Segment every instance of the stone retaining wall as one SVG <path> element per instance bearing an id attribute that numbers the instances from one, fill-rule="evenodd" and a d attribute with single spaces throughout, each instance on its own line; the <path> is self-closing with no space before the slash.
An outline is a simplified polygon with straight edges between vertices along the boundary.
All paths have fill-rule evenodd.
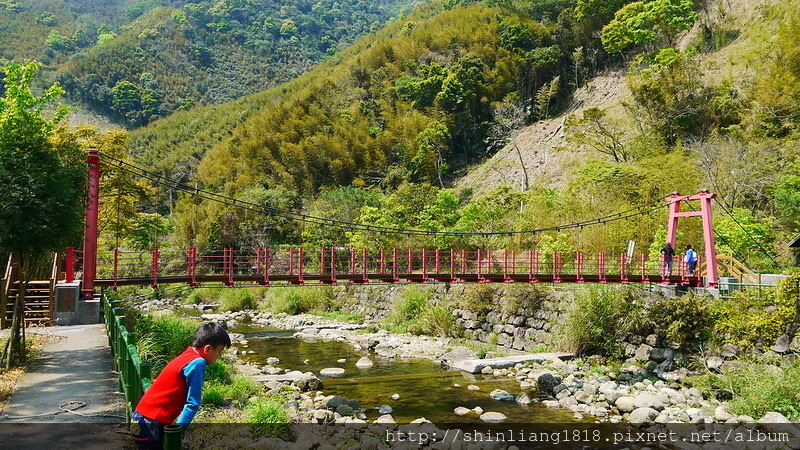
<path id="1" fill-rule="evenodd" d="M 384 285 L 362 286 L 345 285 L 334 287 L 334 297 L 347 308 L 359 313 L 371 321 L 380 321 L 390 313 L 392 304 L 403 299 L 404 292 L 413 289 L 427 292 L 432 303 L 444 302 L 457 306 L 454 313 L 465 338 L 520 351 L 540 351 L 546 348 L 551 348 L 556 341 L 558 326 L 575 293 L 568 289 L 558 289 L 545 285 L 499 284 L 436 284 L 388 286 Z M 650 330 L 641 335 L 633 334 L 626 336 L 623 342 L 627 357 L 653 361 L 657 364 L 676 358 L 676 349 L 666 343 Z"/>

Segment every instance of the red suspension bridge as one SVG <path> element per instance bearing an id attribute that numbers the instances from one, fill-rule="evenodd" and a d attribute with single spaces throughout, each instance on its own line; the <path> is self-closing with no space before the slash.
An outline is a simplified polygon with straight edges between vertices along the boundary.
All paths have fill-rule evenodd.
<path id="1" fill-rule="evenodd" d="M 217 282 L 232 286 L 237 283 L 255 283 L 267 286 L 276 282 L 303 285 L 309 282 L 331 284 L 342 282 L 360 283 L 495 282 L 529 282 L 666 283 L 696 285 L 703 283 L 702 266 L 694 273 L 690 273 L 685 262 L 676 261 L 671 274 L 666 272 L 663 257 L 652 261 L 644 253 L 631 258 L 626 254 L 543 253 L 535 251 L 429 250 L 384 249 L 378 250 L 337 248 L 308 250 L 302 248 L 290 249 L 223 250 L 201 253 L 194 247 L 184 251 L 171 251 L 131 252 L 117 250 L 97 253 L 97 271 L 92 279 L 84 277 L 84 284 L 92 282 L 94 286 L 150 285 L 155 288 L 161 284 L 180 283 L 196 286 L 200 283 Z M 66 281 L 73 282 L 84 257 L 83 252 L 67 249 Z"/>
<path id="2" fill-rule="evenodd" d="M 663 255 L 652 259 L 647 254 L 619 253 L 546 253 L 537 251 L 437 249 L 355 249 L 349 248 L 231 249 L 201 251 L 196 248 L 173 250 L 154 249 L 148 252 L 98 251 L 100 183 L 100 152 L 90 149 L 88 158 L 87 205 L 83 249 L 68 248 L 63 259 L 54 258 L 51 279 L 30 282 L 24 300 L 26 322 L 43 324 L 54 322 L 54 297 L 59 280 L 80 284 L 80 297 L 85 300 L 94 299 L 96 288 L 104 286 L 149 285 L 153 287 L 181 283 L 194 287 L 204 283 L 280 285 L 300 285 L 350 283 L 504 282 L 655 283 L 716 287 L 719 279 L 719 268 L 712 219 L 712 201 L 717 195 L 706 191 L 690 195 L 674 194 L 622 212 L 590 220 L 541 229 L 480 232 L 447 232 L 398 228 L 339 221 L 247 202 L 191 187 L 108 155 L 103 155 L 105 162 L 129 173 L 202 199 L 251 211 L 331 227 L 382 234 L 462 237 L 471 236 L 507 236 L 566 230 L 606 224 L 669 207 L 666 239 L 675 249 L 678 221 L 684 217 L 701 217 L 703 224 L 704 245 L 695 271 L 691 271 L 681 254 L 676 254 L 669 272 Z M 10 261 L 0 286 L 0 304 L 4 305 L 4 314 L 0 314 L 0 328 L 8 325 L 20 284 Z M 75 311 L 76 303 L 68 298 L 60 304 L 67 311 Z M 691 211 L 682 211 L 681 204 L 688 204 Z"/>
<path id="3" fill-rule="evenodd" d="M 646 255 L 621 254 L 543 253 L 535 251 L 474 250 L 326 249 L 268 249 L 242 250 L 229 248 L 201 253 L 195 248 L 178 251 L 153 250 L 146 253 L 121 251 L 97 252 L 99 199 L 100 153 L 90 149 L 88 161 L 88 199 L 83 250 L 67 249 L 66 280 L 81 279 L 83 298 L 91 298 L 97 286 L 150 285 L 154 287 L 168 283 L 184 283 L 193 286 L 206 282 L 219 282 L 231 285 L 241 282 L 258 283 L 264 285 L 279 282 L 301 285 L 311 282 L 333 284 L 343 281 L 355 283 L 446 282 L 531 282 L 666 283 L 717 286 L 718 269 L 710 203 L 717 195 L 706 191 L 687 196 L 672 194 L 650 209 L 637 208 L 611 216 L 547 229 L 478 233 L 483 235 L 531 233 L 596 225 L 649 212 L 665 206 L 670 207 L 666 241 L 675 246 L 678 219 L 682 217 L 702 217 L 705 255 L 699 258 L 697 272 L 691 272 L 680 255 L 676 255 L 673 270 L 667 273 L 663 259 L 651 259 Z M 339 222 L 244 202 L 181 184 L 113 157 L 107 157 L 118 167 L 158 183 L 163 183 L 205 199 L 264 213 L 332 226 L 388 233 L 423 234 L 463 234 L 381 227 L 371 225 Z M 700 208 L 681 212 L 681 202 L 700 202 Z"/>

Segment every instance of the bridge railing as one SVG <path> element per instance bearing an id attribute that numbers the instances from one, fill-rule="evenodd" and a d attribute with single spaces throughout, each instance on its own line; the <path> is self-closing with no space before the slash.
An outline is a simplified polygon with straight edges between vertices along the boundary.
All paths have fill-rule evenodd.
<path id="1" fill-rule="evenodd" d="M 104 310 L 105 322 L 109 341 L 112 351 L 116 370 L 118 374 L 119 387 L 125 396 L 127 422 L 130 423 L 130 418 L 136 406 L 146 390 L 150 387 L 152 377 L 150 364 L 143 362 L 136 348 L 136 334 L 128 331 L 125 325 L 125 317 L 120 308 L 115 308 L 108 291 L 104 290 L 101 294 Z"/>
<path id="2" fill-rule="evenodd" d="M 194 286 L 200 282 L 215 281 L 231 285 L 240 280 L 268 285 L 274 281 L 302 284 L 308 281 L 336 283 L 339 279 L 361 284 L 372 281 L 391 282 L 467 281 L 486 282 L 536 281 L 613 282 L 700 282 L 701 261 L 694 274 L 689 274 L 687 266 L 679 256 L 675 258 L 671 273 L 666 273 L 663 258 L 650 259 L 644 254 L 630 256 L 624 253 L 587 254 L 579 252 L 549 252 L 498 250 L 385 249 L 377 250 L 344 248 L 310 249 L 305 248 L 238 250 L 229 248 L 201 253 L 195 248 L 181 251 L 167 251 L 156 249 L 149 252 L 112 251 L 99 254 L 97 281 L 103 285 L 136 284 L 150 284 L 155 287 L 162 282 L 185 282 Z"/>

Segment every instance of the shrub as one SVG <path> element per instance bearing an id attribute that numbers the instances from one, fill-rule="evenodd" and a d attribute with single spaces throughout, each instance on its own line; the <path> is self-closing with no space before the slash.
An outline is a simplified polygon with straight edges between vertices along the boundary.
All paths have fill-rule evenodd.
<path id="1" fill-rule="evenodd" d="M 275 313 L 284 313 L 292 315 L 308 312 L 328 312 L 337 310 L 339 306 L 335 301 L 332 289 L 328 287 L 310 288 L 306 288 L 300 289 L 292 287 L 285 288 L 272 288 L 266 292 L 264 299 L 264 308 Z"/>
<path id="2" fill-rule="evenodd" d="M 148 315 L 141 315 L 136 321 L 134 328 L 140 335 L 137 344 L 137 350 L 142 360 L 151 364 L 153 378 L 157 375 L 170 360 L 184 351 L 192 342 L 194 334 L 198 326 L 198 322 L 194 320 L 181 318 L 170 315 L 155 317 Z M 207 366 L 205 380 L 210 382 L 231 383 L 231 370 L 226 359 L 220 358 L 213 364 Z"/>
<path id="3" fill-rule="evenodd" d="M 567 316 L 560 329 L 560 346 L 569 351 L 574 351 L 580 354 L 588 354 L 597 353 L 617 357 L 624 356 L 624 350 L 620 344 L 622 334 L 633 330 L 641 326 L 642 307 L 636 302 L 631 290 L 605 287 L 592 287 L 576 293 L 574 301 L 567 309 Z"/>
<path id="4" fill-rule="evenodd" d="M 209 382 L 217 382 L 225 384 L 228 384 L 232 382 L 231 371 L 228 361 L 225 359 L 221 358 L 212 364 L 206 367 L 205 380 Z"/>
<path id="5" fill-rule="evenodd" d="M 249 377 L 243 376 L 235 376 L 231 381 L 230 377 L 227 382 L 211 380 L 207 380 L 203 390 L 203 404 L 213 406 L 226 406 L 232 401 L 238 401 L 243 399 L 247 399 L 260 393 L 262 388 Z"/>
<path id="6" fill-rule="evenodd" d="M 678 297 L 660 299 L 650 306 L 653 320 L 656 324 L 660 324 L 659 334 L 670 342 L 682 346 L 686 344 L 699 345 L 711 338 L 712 324 L 709 302 L 706 298 L 698 297 L 692 294 L 688 294 Z"/>
<path id="7" fill-rule="evenodd" d="M 787 330 L 785 328 L 796 321 L 796 304 L 798 296 L 797 287 L 800 277 L 795 274 L 781 281 L 775 291 L 765 298 L 759 298 L 756 292 L 735 292 L 730 298 L 713 302 L 711 310 L 715 334 L 721 336 L 724 341 L 744 347 L 748 347 L 762 343 L 772 343 Z"/>
<path id="8" fill-rule="evenodd" d="M 535 286 L 512 286 L 506 289 L 505 295 L 500 299 L 501 307 L 500 312 L 505 315 L 510 314 L 518 315 L 524 309 L 531 311 L 538 309 L 542 304 L 546 296 L 544 292 Z"/>
<path id="9" fill-rule="evenodd" d="M 474 313 L 480 318 L 484 318 L 493 308 L 498 296 L 496 288 L 489 284 L 474 283 L 468 285 L 465 289 L 464 293 L 459 299 L 458 308 L 468 310 Z"/>
<path id="10" fill-rule="evenodd" d="M 215 384 L 207 384 L 204 388 L 202 394 L 202 404 L 204 405 L 221 407 L 227 405 L 227 402 L 223 394 L 222 390 L 224 389 L 221 385 Z"/>

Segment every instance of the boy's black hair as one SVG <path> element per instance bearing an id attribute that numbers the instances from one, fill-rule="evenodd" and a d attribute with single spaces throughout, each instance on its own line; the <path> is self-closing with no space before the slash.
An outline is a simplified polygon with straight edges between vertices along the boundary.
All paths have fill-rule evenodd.
<path id="1" fill-rule="evenodd" d="M 231 345 L 230 337 L 225 329 L 218 322 L 204 322 L 197 330 L 194 335 L 194 339 L 192 345 L 194 347 L 201 347 L 208 345 L 215 347 L 222 345 L 226 348 Z"/>

